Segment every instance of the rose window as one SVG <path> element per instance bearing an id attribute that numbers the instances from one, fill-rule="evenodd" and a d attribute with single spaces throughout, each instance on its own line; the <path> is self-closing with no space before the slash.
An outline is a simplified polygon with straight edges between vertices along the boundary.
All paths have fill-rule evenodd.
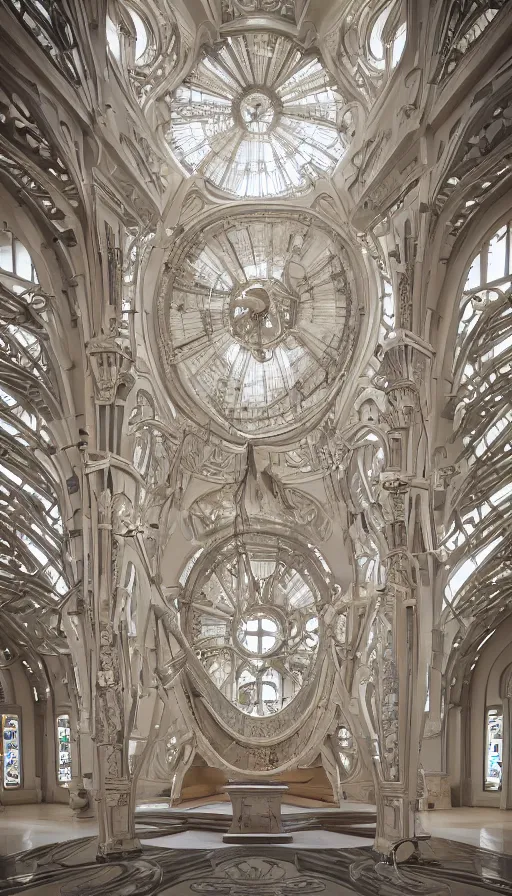
<path id="1" fill-rule="evenodd" d="M 187 171 L 201 175 L 213 185 L 224 192 L 240 196 L 267 197 L 299 194 L 310 188 L 319 177 L 331 175 L 345 152 L 345 141 L 340 126 L 344 102 L 318 55 L 305 51 L 290 38 L 270 32 L 229 36 L 220 46 L 209 49 L 183 84 L 167 97 L 170 114 L 170 125 L 166 136 L 172 151 Z"/>
<path id="2" fill-rule="evenodd" d="M 272 650 L 280 640 L 281 628 L 278 621 L 274 619 L 264 618 L 266 616 L 256 615 L 242 619 L 237 635 L 239 643 L 250 653 L 258 656 L 262 656 Z"/>
<path id="3" fill-rule="evenodd" d="M 315 672 L 321 628 L 319 614 L 320 594 L 324 587 L 325 569 L 317 567 L 317 558 L 306 559 L 290 545 L 263 534 L 252 534 L 247 541 L 232 540 L 193 566 L 188 576 L 181 620 L 183 629 L 209 676 L 225 697 L 242 711 L 253 716 L 264 716 L 278 712 L 297 696 L 304 684 L 310 681 Z"/>

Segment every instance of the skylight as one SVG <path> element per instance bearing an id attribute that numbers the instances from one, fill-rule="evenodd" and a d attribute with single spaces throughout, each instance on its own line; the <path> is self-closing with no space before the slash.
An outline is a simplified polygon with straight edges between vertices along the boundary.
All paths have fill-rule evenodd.
<path id="1" fill-rule="evenodd" d="M 255 433 L 294 423 L 304 414 L 320 408 L 349 361 L 352 342 L 357 330 L 353 277 L 347 255 L 335 236 L 322 226 L 302 221 L 292 214 L 255 212 L 217 223 L 202 231 L 200 246 L 194 239 L 187 252 L 180 252 L 167 302 L 165 339 L 173 360 L 171 375 L 177 372 L 182 382 L 205 408 L 242 432 Z"/>
<path id="2" fill-rule="evenodd" d="M 266 32 L 233 36 L 206 55 L 178 89 L 167 98 L 171 117 L 167 138 L 172 150 L 187 172 L 201 174 L 216 187 L 228 193 L 249 197 L 284 196 L 304 192 L 320 177 L 331 175 L 343 154 L 345 146 L 338 119 L 343 100 L 317 55 L 302 52 L 290 38 Z"/>

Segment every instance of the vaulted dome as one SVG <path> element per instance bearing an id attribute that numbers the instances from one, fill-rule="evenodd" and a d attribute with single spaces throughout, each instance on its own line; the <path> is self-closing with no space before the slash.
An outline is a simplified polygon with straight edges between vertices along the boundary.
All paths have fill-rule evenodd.
<path id="1" fill-rule="evenodd" d="M 353 278 L 348 255 L 339 237 L 314 215 L 286 212 L 250 211 L 219 220 L 189 237 L 186 245 L 180 243 L 173 254 L 172 273 L 164 279 L 160 303 L 160 327 L 163 358 L 168 372 L 207 412 L 244 435 L 261 435 L 293 426 L 320 410 L 338 385 L 350 361 L 358 318 Z"/>
<path id="2" fill-rule="evenodd" d="M 216 47 L 206 51 L 196 67 L 179 88 L 167 97 L 171 118 L 167 138 L 172 151 L 189 173 L 198 173 L 220 190 L 239 196 L 258 197 L 286 196 L 304 192 L 320 177 L 331 175 L 343 155 L 345 146 L 340 127 L 344 102 L 334 86 L 333 80 L 315 52 L 305 53 L 292 39 L 270 32 L 234 35 Z"/>

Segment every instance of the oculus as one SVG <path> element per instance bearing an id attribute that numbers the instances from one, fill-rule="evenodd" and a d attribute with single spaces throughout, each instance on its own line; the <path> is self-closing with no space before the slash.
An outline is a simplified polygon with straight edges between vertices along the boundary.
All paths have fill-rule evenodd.
<path id="1" fill-rule="evenodd" d="M 228 38 L 219 46 L 206 50 L 201 60 L 179 88 L 167 96 L 171 119 L 166 138 L 175 156 L 189 173 L 197 173 L 223 192 L 243 197 L 289 196 L 307 191 L 319 177 L 332 175 L 345 150 L 344 134 L 340 129 L 345 103 L 317 54 L 304 51 L 290 38 L 269 32 L 237 35 Z"/>
<path id="2" fill-rule="evenodd" d="M 354 298 L 354 279 L 348 255 L 339 237 L 313 215 L 265 211 L 239 214 L 203 227 L 177 246 L 167 268 L 161 291 L 159 314 L 162 353 L 169 377 L 180 381 L 181 390 L 188 394 L 182 405 L 189 408 L 191 396 L 210 415 L 244 435 L 261 435 L 287 428 L 321 411 L 340 383 L 349 365 L 360 316 Z"/>

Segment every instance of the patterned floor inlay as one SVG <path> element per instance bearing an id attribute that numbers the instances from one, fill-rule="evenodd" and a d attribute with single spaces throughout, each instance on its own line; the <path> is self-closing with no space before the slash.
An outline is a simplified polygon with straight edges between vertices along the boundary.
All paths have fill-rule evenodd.
<path id="1" fill-rule="evenodd" d="M 173 896 L 289 896 L 320 894 L 324 896 L 401 896 L 405 894 L 431 896 L 476 896 L 493 893 L 512 896 L 512 858 L 451 841 L 434 839 L 421 847 L 421 862 L 394 867 L 379 862 L 369 847 L 346 849 L 299 849 L 275 847 L 236 847 L 219 850 L 185 850 L 144 847 L 140 858 L 103 864 L 95 862 L 96 838 L 85 838 L 29 850 L 0 860 L 0 896 L 23 894 L 30 896 Z"/>

